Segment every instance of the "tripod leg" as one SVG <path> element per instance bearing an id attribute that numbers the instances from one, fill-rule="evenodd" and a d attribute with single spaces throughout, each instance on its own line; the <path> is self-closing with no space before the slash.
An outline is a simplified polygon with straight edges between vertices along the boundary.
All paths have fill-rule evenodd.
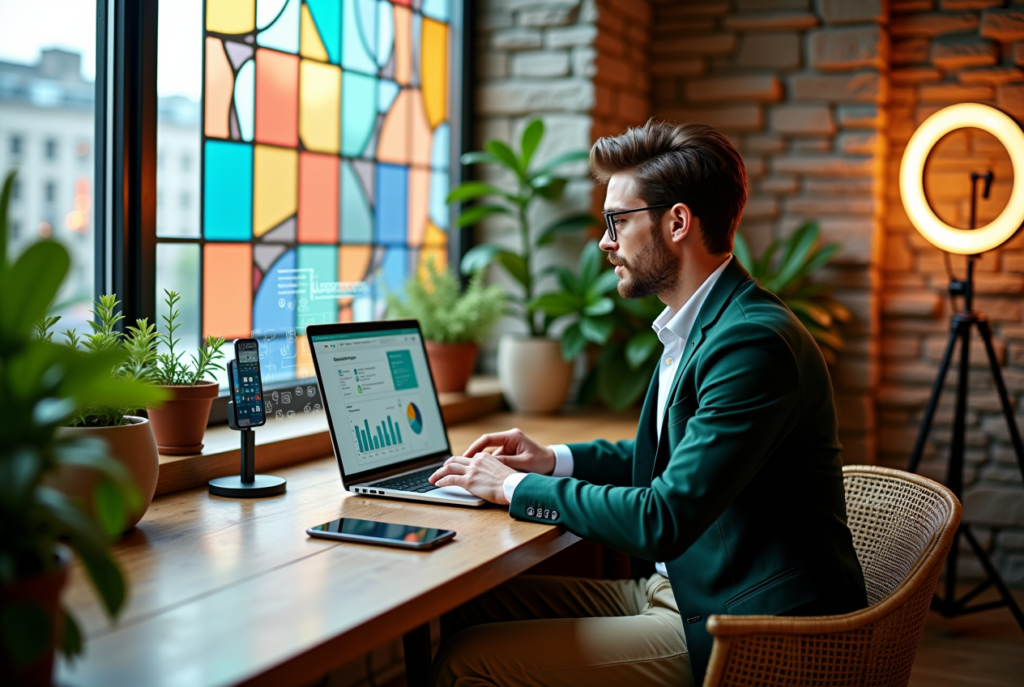
<path id="1" fill-rule="evenodd" d="M 940 400 L 954 349 L 961 330 L 960 322 L 955 322 L 951 327 L 950 336 L 940 366 L 940 370 L 935 380 L 930 398 L 913 451 L 908 469 L 909 472 L 916 473 L 918 469 L 920 460 L 938 404 Z"/>
<path id="2" fill-rule="evenodd" d="M 1003 581 L 986 554 L 974 537 L 968 525 L 963 523 L 957 532 L 963 534 L 969 543 L 977 558 L 985 570 L 989 579 L 997 589 L 1003 600 L 1017 621 L 1022 630 L 1024 630 L 1024 614 L 1012 594 Z"/>
<path id="3" fill-rule="evenodd" d="M 991 330 L 988 322 L 983 320 L 978 322 L 978 328 L 985 345 L 992 374 L 1013 445 L 1022 477 L 1024 477 L 1024 443 L 1021 438 L 1019 430 L 1015 421 L 1014 410 L 1010 404 L 1004 381 L 991 339 Z"/>

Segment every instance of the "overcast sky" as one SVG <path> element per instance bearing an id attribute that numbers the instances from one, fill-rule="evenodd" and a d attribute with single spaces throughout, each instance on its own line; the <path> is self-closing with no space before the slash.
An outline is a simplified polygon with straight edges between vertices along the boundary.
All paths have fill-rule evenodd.
<path id="1" fill-rule="evenodd" d="M 95 54 L 96 0 L 0 0 L 0 60 L 31 64 L 37 62 L 40 50 L 54 47 L 81 53 L 83 78 L 92 81 L 95 77 Z M 158 71 L 158 91 L 160 95 L 183 95 L 198 101 L 201 87 L 202 23 L 202 0 L 174 0 L 161 2 Z"/>

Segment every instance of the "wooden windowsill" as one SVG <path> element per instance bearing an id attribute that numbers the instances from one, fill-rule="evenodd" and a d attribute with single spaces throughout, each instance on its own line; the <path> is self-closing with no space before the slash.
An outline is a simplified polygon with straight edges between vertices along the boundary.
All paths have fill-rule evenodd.
<path id="1" fill-rule="evenodd" d="M 318 411 L 280 420 L 273 419 L 255 432 L 257 449 L 256 468 L 259 473 L 333 454 L 333 449 L 327 425 L 326 414 Z M 224 425 L 207 429 L 202 453 L 182 456 L 160 455 L 160 468 L 156 492 L 157 496 L 200 486 L 215 477 L 240 474 L 240 434 Z M 496 412 L 504 406 L 496 378 L 478 377 L 472 379 L 466 393 L 448 393 L 439 395 L 445 423 L 450 426 Z"/>

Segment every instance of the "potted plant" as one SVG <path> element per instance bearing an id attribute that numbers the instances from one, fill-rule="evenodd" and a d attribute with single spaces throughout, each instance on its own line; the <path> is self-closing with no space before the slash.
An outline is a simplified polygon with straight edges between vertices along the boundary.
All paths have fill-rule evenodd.
<path id="1" fill-rule="evenodd" d="M 821 228 L 814 222 L 806 222 L 786 238 L 773 241 L 759 259 L 755 260 L 745 239 L 737 232 L 733 254 L 763 288 L 776 294 L 800 320 L 818 344 L 827 363 L 833 365 L 844 346 L 839 325 L 850 321 L 850 314 L 847 308 L 833 298 L 829 285 L 813 281 L 814 274 L 826 265 L 841 248 L 839 244 L 821 245 Z"/>
<path id="2" fill-rule="evenodd" d="M 14 174 L 8 175 L 0 195 L 0 294 L 4 294 L 0 315 L 0 389 L 5 407 L 0 416 L 0 674 L 6 684 L 51 686 L 52 660 L 56 648 L 70 658 L 82 652 L 83 637 L 71 615 L 60 605 L 59 598 L 74 550 L 112 618 L 122 607 L 128 594 L 124 578 L 108 547 L 111 537 L 122 531 L 125 515 L 139 500 L 128 471 L 110 456 L 104 443 L 93 437 L 60 435 L 59 428 L 84 409 L 97 405 L 133 407 L 160 401 L 160 391 L 140 381 L 111 376 L 110 370 L 126 361 L 126 353 L 121 349 L 81 350 L 38 337 L 35 330 L 51 308 L 71 264 L 67 250 L 53 240 L 41 240 L 27 247 L 15 261 L 8 254 L 7 212 Z M 63 465 L 84 465 L 104 475 L 95 489 L 92 517 L 75 501 L 45 483 Z"/>
<path id="3" fill-rule="evenodd" d="M 580 213 L 561 218 L 540 231 L 534 231 L 529 220 L 531 208 L 538 202 L 561 199 L 568 180 L 554 175 L 554 170 L 564 164 L 588 159 L 588 151 L 574 151 L 557 156 L 545 164 L 535 167 L 530 164 L 544 134 L 544 124 L 539 120 L 533 120 L 524 128 L 518 155 L 501 140 L 488 140 L 483 151 L 465 153 L 460 160 L 466 165 L 496 164 L 511 172 L 516 188 L 509 190 L 479 181 L 466 182 L 453 189 L 448 198 L 450 203 L 488 199 L 463 211 L 457 222 L 458 227 L 470 226 L 491 215 L 506 215 L 515 219 L 518 227 L 518 251 L 494 244 L 478 245 L 467 252 L 462 261 L 462 272 L 469 274 L 496 262 L 519 286 L 521 294 L 509 296 L 510 305 L 525 325 L 526 335 L 504 335 L 499 342 L 498 369 L 502 390 L 513 409 L 522 412 L 552 412 L 558 410 L 564 402 L 571 380 L 571 365 L 562 358 L 559 341 L 548 338 L 550 319 L 536 304 L 538 280 L 544 273 L 535 266 L 536 250 L 552 242 L 559 233 L 579 230 L 599 223 L 588 213 Z"/>
<path id="4" fill-rule="evenodd" d="M 387 316 L 395 319 L 414 318 L 419 320 L 424 338 L 434 384 L 439 392 L 463 392 L 474 368 L 480 341 L 485 338 L 499 318 L 504 314 L 507 301 L 504 291 L 498 286 L 484 286 L 482 270 L 472 275 L 464 292 L 460 293 L 459 279 L 451 270 L 439 268 L 434 257 L 430 256 L 422 273 L 406 280 L 403 299 L 395 294 L 388 294 Z"/>
<path id="5" fill-rule="evenodd" d="M 151 503 L 155 493 L 159 471 L 159 457 L 153 433 L 148 419 L 136 416 L 141 406 L 92 404 L 73 414 L 60 433 L 63 437 L 94 437 L 106 442 L 110 455 L 126 468 L 140 497 L 138 504 L 128 513 L 123 532 L 133 528 L 142 518 Z M 115 295 L 102 295 L 94 305 L 91 333 L 81 338 L 73 328 L 64 332 L 65 341 L 71 348 L 92 351 L 122 350 L 127 357 L 112 367 L 110 373 L 113 378 L 152 383 L 156 350 L 157 335 L 153 326 L 143 319 L 121 332 L 116 327 L 124 319 L 118 309 L 119 302 Z M 63 465 L 48 483 L 68 495 L 87 503 L 101 480 L 101 474 L 87 466 Z M 46 317 L 38 328 L 39 337 L 52 342 L 51 328 L 60 317 Z"/>
<path id="6" fill-rule="evenodd" d="M 221 349 L 224 343 L 224 338 L 207 336 L 195 354 L 190 354 L 191 364 L 182 360 L 185 353 L 177 350 L 180 341 L 175 332 L 180 328 L 178 304 L 181 295 L 176 292 L 164 289 L 167 314 L 162 316 L 164 331 L 158 335 L 158 341 L 167 349 L 157 355 L 153 377 L 154 382 L 168 393 L 168 399 L 162 406 L 147 408 L 159 451 L 171 455 L 183 455 L 199 453 L 203 446 L 202 440 L 206 429 L 213 400 L 219 395 L 219 384 L 215 379 L 209 380 L 215 370 L 226 369 L 218 362 L 225 356 Z"/>

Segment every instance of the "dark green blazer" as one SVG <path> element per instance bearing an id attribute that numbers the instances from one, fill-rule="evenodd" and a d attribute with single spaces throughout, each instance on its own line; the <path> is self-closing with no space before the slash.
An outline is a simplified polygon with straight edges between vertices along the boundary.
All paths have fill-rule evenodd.
<path id="1" fill-rule="evenodd" d="M 665 561 L 685 631 L 694 685 L 702 684 L 713 643 L 704 625 L 711 614 L 822 615 L 846 613 L 867 606 L 863 576 L 847 524 L 837 425 L 829 373 L 816 343 L 787 307 L 772 294 L 760 288 L 735 258 L 721 275 L 698 314 L 671 391 L 661 435 L 656 435 L 657 371 L 646 396 L 636 439 L 613 443 L 603 440 L 570 445 L 574 460 L 574 477 L 556 478 L 528 475 L 516 488 L 509 513 L 518 519 L 557 523 L 580 536 L 648 561 Z"/>

